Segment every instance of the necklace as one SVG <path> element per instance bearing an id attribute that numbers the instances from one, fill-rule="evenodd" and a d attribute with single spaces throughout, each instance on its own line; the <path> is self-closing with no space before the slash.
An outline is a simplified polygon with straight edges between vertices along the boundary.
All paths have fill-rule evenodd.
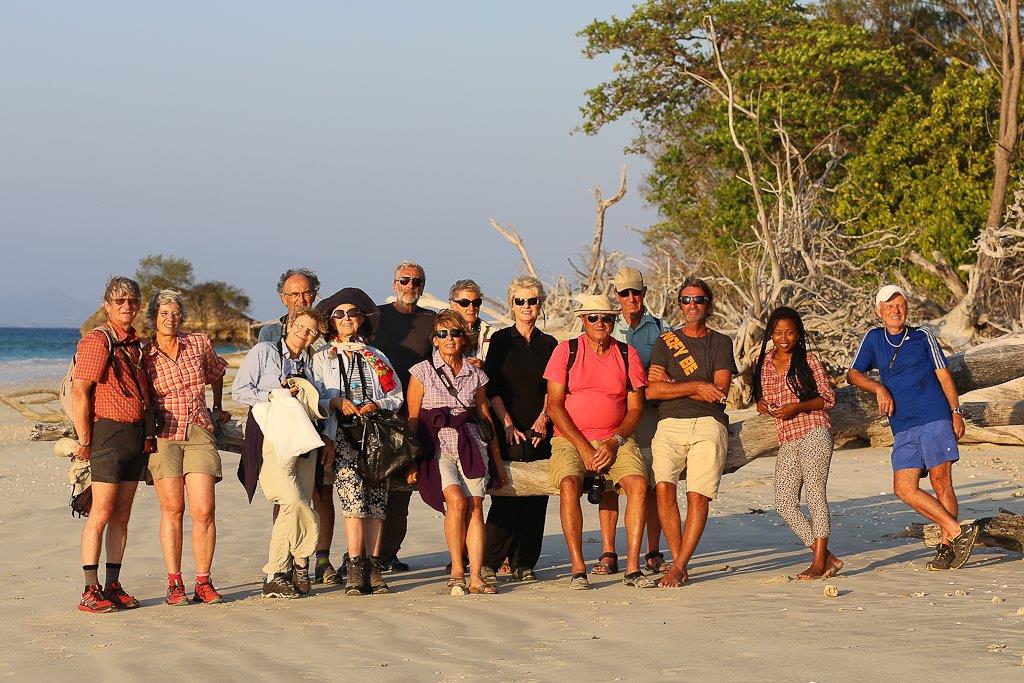
<path id="1" fill-rule="evenodd" d="M 905 327 L 903 337 L 898 344 L 893 344 L 889 339 L 889 335 L 887 331 L 883 329 L 884 336 L 887 343 L 894 348 L 900 348 L 909 336 L 909 327 Z"/>

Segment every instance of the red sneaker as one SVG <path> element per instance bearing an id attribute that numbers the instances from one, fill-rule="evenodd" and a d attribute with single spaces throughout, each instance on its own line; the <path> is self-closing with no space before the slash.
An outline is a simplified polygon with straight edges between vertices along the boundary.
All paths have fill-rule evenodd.
<path id="1" fill-rule="evenodd" d="M 222 596 L 214 587 L 210 581 L 203 581 L 195 584 L 195 593 L 192 601 L 197 603 L 214 604 L 223 602 Z"/>
<path id="2" fill-rule="evenodd" d="M 86 588 L 82 595 L 81 600 L 78 606 L 79 610 L 90 613 L 107 613 L 116 611 L 113 603 L 104 596 L 102 589 L 99 585 L 94 585 Z"/>
<path id="3" fill-rule="evenodd" d="M 112 602 L 117 609 L 133 609 L 140 606 L 139 601 L 124 590 L 120 582 L 113 582 L 108 589 L 104 590 L 104 595 L 108 600 Z"/>
<path id="4" fill-rule="evenodd" d="M 189 601 L 183 582 L 177 581 L 169 585 L 165 601 L 167 605 L 176 606 L 188 605 Z"/>

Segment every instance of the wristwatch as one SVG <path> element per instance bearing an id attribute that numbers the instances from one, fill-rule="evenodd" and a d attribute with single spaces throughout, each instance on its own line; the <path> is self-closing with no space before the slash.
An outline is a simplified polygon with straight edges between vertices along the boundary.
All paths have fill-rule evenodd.
<path id="1" fill-rule="evenodd" d="M 951 414 L 963 415 L 963 411 L 961 406 L 957 406 L 956 408 L 952 408 L 951 410 Z"/>
<path id="2" fill-rule="evenodd" d="M 626 442 L 626 438 L 621 435 L 617 433 L 613 434 L 613 436 L 616 440 L 618 444 L 620 447 Z"/>

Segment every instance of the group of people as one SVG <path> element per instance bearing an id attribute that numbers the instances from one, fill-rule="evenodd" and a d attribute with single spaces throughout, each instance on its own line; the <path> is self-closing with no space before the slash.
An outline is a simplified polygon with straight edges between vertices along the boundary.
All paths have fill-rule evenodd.
<path id="1" fill-rule="evenodd" d="M 250 406 L 238 476 L 251 501 L 258 486 L 274 508 L 263 596 L 288 599 L 308 593 L 312 583 L 343 583 L 347 595 L 389 593 L 384 574 L 410 568 L 400 560 L 413 484 L 424 502 L 444 515 L 443 531 L 451 558 L 446 585 L 453 595 L 496 593 L 498 572 L 535 582 L 548 502 L 548 496 L 494 496 L 485 519 L 483 500 L 488 490 L 508 485 L 505 462 L 549 459 L 549 485 L 559 493 L 559 516 L 570 560 L 570 589 L 590 588 L 582 535 L 582 495 L 598 505 L 603 550 L 588 574 L 608 575 L 620 572 L 616 538 L 620 496 L 625 494 L 625 585 L 638 588 L 682 587 L 719 488 L 729 448 L 725 403 L 736 368 L 729 337 L 707 326 L 716 302 L 708 282 L 689 276 L 677 290 L 682 326 L 671 330 L 645 308 L 646 287 L 641 271 L 623 266 L 612 280 L 613 295 L 581 295 L 576 313 L 583 332 L 561 343 L 538 327 L 546 296 L 542 282 L 530 276 L 515 277 L 506 290 L 512 326 L 496 330 L 479 317 L 484 293 L 473 279 L 457 280 L 449 290 L 449 308 L 437 313 L 419 306 L 427 278 L 423 266 L 405 260 L 393 270 L 394 302 L 378 305 L 361 289 L 348 286 L 320 299 L 320 280 L 310 269 L 290 269 L 280 276 L 276 289 L 287 312 L 265 328 L 237 371 L 231 391 L 235 402 Z M 186 301 L 177 290 L 157 291 L 146 310 L 153 337 L 142 343 L 133 325 L 142 303 L 139 285 L 127 277 L 114 277 L 102 295 L 107 321 L 78 343 L 71 393 L 79 459 L 90 461 L 93 503 L 81 536 L 85 588 L 78 608 L 102 613 L 139 606 L 119 581 L 129 518 L 138 481 L 152 481 L 161 508 L 160 539 L 168 575 L 167 604 L 189 604 L 181 570 L 185 492 L 188 496 L 195 567 L 193 602 L 221 602 L 210 573 L 216 540 L 215 486 L 223 477 L 215 435 L 217 423 L 229 418 L 221 403 L 226 365 L 203 333 L 185 333 Z M 979 530 L 959 523 L 951 472 L 965 424 L 943 353 L 929 331 L 908 326 L 906 292 L 889 284 L 874 297 L 881 326 L 867 332 L 848 373 L 849 383 L 874 394 L 895 435 L 892 457 L 895 495 L 941 527 L 942 539 L 928 570 L 957 569 L 967 562 Z M 844 565 L 829 548 L 830 520 L 826 488 L 834 441 L 828 412 L 836 405 L 832 382 L 812 351 L 798 311 L 782 307 L 770 313 L 753 375 L 756 409 L 775 421 L 779 445 L 775 471 L 776 510 L 813 555 L 801 579 L 832 577 Z M 406 420 L 421 455 L 392 482 L 368 480 L 362 466 L 358 421 L 377 411 L 389 411 Z M 337 569 L 330 556 L 337 511 L 343 519 L 348 551 Z M 679 510 L 678 485 L 686 479 L 686 521 Z M 105 535 L 106 582 L 99 583 L 98 564 Z M 918 486 L 927 472 L 934 494 Z M 801 492 L 806 496 L 809 518 L 800 509 Z M 213 406 L 206 405 L 206 385 L 212 388 Z M 645 528 L 649 552 L 640 557 Z M 663 533 L 671 560 L 659 549 Z"/>

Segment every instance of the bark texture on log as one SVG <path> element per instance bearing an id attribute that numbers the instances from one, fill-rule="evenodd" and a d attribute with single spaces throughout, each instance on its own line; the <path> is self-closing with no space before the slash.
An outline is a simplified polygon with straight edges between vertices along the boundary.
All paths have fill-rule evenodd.
<path id="1" fill-rule="evenodd" d="M 997 515 L 976 520 L 980 527 L 977 544 L 986 547 L 998 547 L 1018 553 L 1024 552 L 1024 516 L 1018 515 L 1006 510 L 1001 510 Z M 941 535 L 941 531 L 937 524 L 912 524 L 908 529 L 886 536 L 890 538 L 917 538 L 922 539 L 927 547 L 937 547 Z"/>

